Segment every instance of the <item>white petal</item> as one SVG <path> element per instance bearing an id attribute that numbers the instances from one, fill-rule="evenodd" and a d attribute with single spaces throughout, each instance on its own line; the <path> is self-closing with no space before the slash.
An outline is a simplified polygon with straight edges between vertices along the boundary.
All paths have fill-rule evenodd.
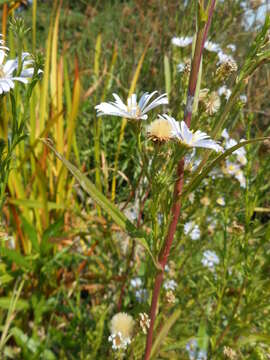
<path id="1" fill-rule="evenodd" d="M 168 104 L 168 98 L 166 93 L 164 93 L 157 98 L 151 103 L 142 110 L 143 113 L 145 113 L 160 105 L 164 105 Z"/>

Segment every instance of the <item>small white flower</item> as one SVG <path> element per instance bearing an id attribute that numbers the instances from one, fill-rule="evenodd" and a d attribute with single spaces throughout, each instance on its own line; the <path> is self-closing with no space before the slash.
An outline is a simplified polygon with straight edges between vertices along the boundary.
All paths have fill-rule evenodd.
<path id="1" fill-rule="evenodd" d="M 239 97 L 241 102 L 244 104 L 248 103 L 247 102 L 247 96 L 245 94 L 241 94 L 243 95 L 239 95 L 241 96 Z"/>
<path id="2" fill-rule="evenodd" d="M 198 130 L 194 132 L 189 129 L 184 121 L 178 122 L 172 117 L 163 113 L 163 116 L 159 115 L 160 118 L 167 119 L 170 123 L 172 127 L 172 136 L 176 138 L 183 144 L 189 147 L 197 147 L 208 148 L 214 150 L 218 152 L 224 149 L 213 140 L 205 133 Z"/>
<path id="3" fill-rule="evenodd" d="M 180 73 L 182 73 L 185 69 L 186 64 L 182 62 L 178 64 L 177 67 L 177 71 Z"/>
<path id="4" fill-rule="evenodd" d="M 247 164 L 246 151 L 244 147 L 238 149 L 234 152 L 237 156 L 237 160 L 241 163 L 240 164 L 244 166 L 245 165 Z M 241 140 L 240 141 L 241 143 Z"/>
<path id="5" fill-rule="evenodd" d="M 209 52 L 214 52 L 218 53 L 221 49 L 219 45 L 220 44 L 213 43 L 215 42 L 207 41 L 206 41 L 204 46 L 206 50 L 211 51 Z"/>
<path id="6" fill-rule="evenodd" d="M 129 337 L 125 338 L 123 336 L 120 331 L 117 333 L 111 334 L 108 339 L 109 342 L 112 342 L 112 349 L 115 350 L 124 349 L 124 351 L 131 342 L 131 340 Z"/>
<path id="7" fill-rule="evenodd" d="M 97 111 L 97 116 L 110 115 L 122 117 L 130 119 L 141 120 L 139 119 L 146 120 L 148 117 L 146 113 L 160 105 L 168 104 L 168 98 L 166 93 L 159 96 L 151 102 L 150 101 L 155 94 L 157 94 L 157 90 L 151 93 L 144 93 L 137 104 L 137 95 L 132 93 L 131 97 L 127 99 L 127 104 L 126 106 L 117 94 L 112 94 L 116 102 L 104 102 L 94 107 Z"/>
<path id="8" fill-rule="evenodd" d="M 236 139 L 235 141 L 233 138 L 230 138 L 226 140 L 225 147 L 227 149 L 229 149 L 234 146 L 237 145 Z"/>
<path id="9" fill-rule="evenodd" d="M 203 253 L 203 257 L 201 261 L 202 265 L 211 269 L 212 269 L 216 266 L 215 265 L 219 264 L 220 261 L 218 255 L 213 251 L 208 250 Z"/>
<path id="10" fill-rule="evenodd" d="M 167 280 L 163 283 L 165 284 L 163 285 L 165 290 L 172 290 L 174 291 L 177 287 L 177 283 L 173 280 Z"/>
<path id="11" fill-rule="evenodd" d="M 26 60 L 30 53 L 22 53 L 22 69 L 19 75 L 15 74 L 18 69 L 18 59 L 9 60 L 5 61 L 6 54 L 5 51 L 0 50 L 0 94 L 6 93 L 15 87 L 14 81 L 18 81 L 27 84 L 28 82 L 28 78 L 32 78 L 34 71 L 34 67 L 27 67 L 32 64 L 32 60 Z M 9 50 L 8 48 L 5 49 Z"/>
<path id="12" fill-rule="evenodd" d="M 231 94 L 232 93 L 230 89 L 228 89 L 226 85 L 223 86 L 218 89 L 218 93 L 220 97 L 221 96 L 224 95 L 227 101 L 230 98 Z"/>
<path id="13" fill-rule="evenodd" d="M 229 175 L 234 175 L 240 170 L 240 166 L 238 164 L 234 163 L 231 162 L 227 160 L 226 162 L 226 166 L 225 169 L 226 173 L 231 174 Z"/>
<path id="14" fill-rule="evenodd" d="M 222 137 L 227 140 L 228 138 L 229 140 L 229 135 L 227 130 L 228 129 L 224 128 L 221 134 Z"/>
<path id="15" fill-rule="evenodd" d="M 222 50 L 218 52 L 218 56 L 219 60 L 218 65 L 224 63 L 231 62 L 229 61 L 235 62 L 232 56 L 230 55 L 228 55 L 224 53 L 223 52 Z"/>
<path id="16" fill-rule="evenodd" d="M 242 147 L 232 152 L 237 156 L 237 160 L 241 163 L 240 164 L 244 166 L 247 162 L 246 155 L 246 151 L 244 147 Z M 234 139 L 230 138 L 228 139 L 226 139 L 225 148 L 228 149 L 229 149 L 234 146 L 238 144 L 237 143 Z M 240 142 L 245 140 L 241 139 Z"/>
<path id="17" fill-rule="evenodd" d="M 194 203 L 195 197 L 194 193 L 191 193 L 188 195 L 188 199 L 192 205 Z"/>
<path id="18" fill-rule="evenodd" d="M 199 226 L 192 221 L 190 221 L 184 224 L 184 234 L 190 236 L 191 239 L 194 240 L 198 240 L 200 237 L 200 231 Z"/>
<path id="19" fill-rule="evenodd" d="M 173 37 L 171 41 L 173 45 L 181 47 L 185 47 L 191 44 L 193 40 L 193 37 Z"/>
<path id="20" fill-rule="evenodd" d="M 219 197 L 216 201 L 218 205 L 223 206 L 225 206 L 225 201 L 223 197 Z"/>
<path id="21" fill-rule="evenodd" d="M 147 300 L 149 295 L 148 290 L 143 288 L 144 289 L 138 289 L 135 291 L 135 295 L 136 299 L 138 302 L 139 303 L 145 303 Z"/>
<path id="22" fill-rule="evenodd" d="M 238 170 L 240 171 L 237 171 L 235 175 L 234 175 L 237 180 L 239 181 L 240 185 L 242 188 L 246 188 L 246 179 L 242 170 Z"/>
<path id="23" fill-rule="evenodd" d="M 136 288 L 140 288 L 142 286 L 142 282 L 141 278 L 137 277 L 132 279 L 131 278 L 130 285 L 131 283 L 131 287 Z"/>
<path id="24" fill-rule="evenodd" d="M 237 51 L 236 50 L 236 45 L 232 44 L 228 44 L 227 47 L 229 49 L 233 52 Z"/>
<path id="25" fill-rule="evenodd" d="M 198 344 L 197 340 L 194 339 L 190 341 L 186 344 L 186 349 L 189 355 L 189 359 L 192 360 L 206 360 L 207 358 L 207 354 L 205 350 L 199 350 L 198 345 Z"/>

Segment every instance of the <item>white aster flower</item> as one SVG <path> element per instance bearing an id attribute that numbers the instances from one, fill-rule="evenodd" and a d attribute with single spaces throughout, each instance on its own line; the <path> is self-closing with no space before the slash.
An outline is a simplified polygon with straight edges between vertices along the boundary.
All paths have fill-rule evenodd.
<path id="1" fill-rule="evenodd" d="M 148 117 L 146 113 L 160 105 L 168 104 L 168 98 L 166 93 L 159 96 L 151 102 L 150 101 L 155 94 L 157 94 L 157 91 L 153 91 L 155 92 L 149 93 L 145 92 L 137 103 L 137 95 L 133 94 L 129 97 L 127 101 L 127 105 L 126 106 L 117 94 L 112 94 L 116 102 L 104 102 L 94 107 L 97 111 L 97 116 L 109 115 L 118 116 L 130 119 L 141 120 L 139 119 L 146 120 Z"/>
<path id="2" fill-rule="evenodd" d="M 176 138 L 183 144 L 188 147 L 199 147 L 212 149 L 218 152 L 224 150 L 218 143 L 213 140 L 205 133 L 198 130 L 194 132 L 188 128 L 185 122 L 183 121 L 179 124 L 174 118 L 164 113 L 163 116 L 159 115 L 160 118 L 167 119 L 170 123 L 172 127 L 172 136 Z"/>
<path id="3" fill-rule="evenodd" d="M 240 163 L 240 164 L 244 166 L 245 165 L 247 164 L 246 151 L 244 147 L 242 147 L 233 152 L 236 154 L 237 158 L 237 159 Z M 240 142 L 242 141 L 244 140 L 240 140 Z"/>
<path id="4" fill-rule="evenodd" d="M 230 55 L 228 55 L 224 53 L 223 52 L 222 50 L 218 52 L 218 56 L 219 60 L 218 64 L 226 63 L 232 61 L 230 62 L 235 62 L 232 56 Z"/>
<path id="5" fill-rule="evenodd" d="M 131 287 L 136 288 L 140 288 L 142 286 L 142 282 L 141 278 L 137 277 L 132 279 L 131 278 L 130 285 L 131 283 Z"/>
<path id="6" fill-rule="evenodd" d="M 237 51 L 236 50 L 236 45 L 232 44 L 228 44 L 227 47 L 229 49 L 233 52 Z"/>
<path id="7" fill-rule="evenodd" d="M 229 149 L 234 146 L 238 144 L 237 143 L 235 139 L 231 138 L 230 138 L 226 140 L 225 147 L 227 149 Z"/>
<path id="8" fill-rule="evenodd" d="M 5 61 L 6 53 L 0 49 L 0 94 L 6 93 L 15 87 L 14 81 L 18 81 L 27 84 L 28 82 L 28 78 L 32 78 L 34 71 L 34 67 L 27 67 L 32 64 L 32 60 L 26 60 L 30 53 L 22 53 L 22 59 L 21 57 L 22 65 L 22 69 L 19 75 L 14 74 L 18 71 L 18 66 L 19 62 L 18 59 L 9 60 Z"/>
<path id="9" fill-rule="evenodd" d="M 144 303 L 148 301 L 147 300 L 149 296 L 148 290 L 144 288 L 140 288 L 135 291 L 135 296 L 136 300 L 140 303 Z"/>
<path id="10" fill-rule="evenodd" d="M 185 47 L 191 44 L 193 40 L 193 37 L 173 37 L 171 41 L 173 45 L 181 47 Z"/>
<path id="11" fill-rule="evenodd" d="M 225 84 L 224 86 L 221 86 L 218 90 L 219 97 L 220 96 L 224 95 L 227 101 L 230 98 L 231 94 L 232 93 L 230 89 L 229 90 Z"/>
<path id="12" fill-rule="evenodd" d="M 219 197 L 216 201 L 218 205 L 223 206 L 225 206 L 225 201 L 223 197 Z"/>
<path id="13" fill-rule="evenodd" d="M 240 185 L 242 188 L 246 188 L 246 179 L 242 170 L 238 170 L 240 171 L 237 171 L 235 175 L 234 175 L 237 180 L 239 181 Z"/>
<path id="14" fill-rule="evenodd" d="M 225 167 L 226 173 L 227 173 L 231 175 L 235 175 L 240 169 L 240 166 L 238 164 L 230 162 L 231 161 L 226 161 L 226 169 Z"/>
<path id="15" fill-rule="evenodd" d="M 164 285 L 165 290 L 172 290 L 174 291 L 177 287 L 177 283 L 173 280 L 167 280 L 165 281 L 163 287 Z"/>
<path id="16" fill-rule="evenodd" d="M 237 160 L 241 163 L 240 164 L 244 166 L 247 162 L 246 155 L 246 151 L 244 147 L 242 147 L 232 152 L 237 156 Z M 236 140 L 232 138 L 228 138 L 230 139 L 226 139 L 225 148 L 228 149 L 229 149 L 237 144 Z M 240 142 L 245 140 L 241 139 Z"/>
<path id="17" fill-rule="evenodd" d="M 199 226 L 192 221 L 190 221 L 184 224 L 184 234 L 190 236 L 191 239 L 194 240 L 198 240 L 200 237 L 200 231 Z"/>
<path id="18" fill-rule="evenodd" d="M 120 331 L 117 333 L 111 334 L 108 339 L 109 342 L 112 342 L 112 349 L 115 350 L 124 349 L 124 351 L 131 342 L 131 339 L 129 338 L 124 338 Z"/>
<path id="19" fill-rule="evenodd" d="M 229 135 L 227 130 L 228 129 L 224 128 L 221 134 L 222 137 L 227 140 L 228 138 L 229 140 Z"/>
<path id="20" fill-rule="evenodd" d="M 221 51 L 221 49 L 219 45 L 219 44 L 209 41 L 206 41 L 204 46 L 206 50 L 211 51 L 209 52 L 214 52 L 219 53 L 217 52 Z"/>
<path id="21" fill-rule="evenodd" d="M 241 96 L 239 97 L 241 102 L 244 104 L 248 103 L 247 102 L 247 96 L 245 94 L 241 94 L 243 95 L 239 95 Z"/>
<path id="22" fill-rule="evenodd" d="M 201 261 L 202 265 L 211 269 L 212 269 L 216 266 L 214 265 L 218 265 L 220 261 L 218 255 L 213 251 L 208 250 L 203 253 L 203 257 Z"/>
<path id="23" fill-rule="evenodd" d="M 185 70 L 185 66 L 186 64 L 182 62 L 178 64 L 177 66 L 177 70 L 180 74 L 181 73 Z"/>
<path id="24" fill-rule="evenodd" d="M 189 358 L 191 360 L 206 360 L 207 358 L 207 353 L 205 350 L 201 350 L 198 348 L 198 344 L 197 340 L 193 339 L 187 343 L 186 346 L 186 351 L 188 352 Z"/>

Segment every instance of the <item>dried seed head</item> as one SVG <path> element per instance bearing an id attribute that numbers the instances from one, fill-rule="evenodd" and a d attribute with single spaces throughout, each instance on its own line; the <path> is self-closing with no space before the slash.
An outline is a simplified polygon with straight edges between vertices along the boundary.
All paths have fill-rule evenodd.
<path id="1" fill-rule="evenodd" d="M 191 70 L 191 60 L 189 59 L 185 61 L 184 73 L 187 75 L 189 75 Z"/>
<path id="2" fill-rule="evenodd" d="M 157 119 L 150 124 L 147 129 L 147 134 L 149 138 L 153 141 L 160 142 L 166 142 L 172 138 L 172 128 L 170 124 L 167 120 L 163 119 Z"/>
<path id="3" fill-rule="evenodd" d="M 228 59 L 220 64 L 216 71 L 216 75 L 222 79 L 224 79 L 230 76 L 230 75 L 238 70 L 238 67 L 236 63 L 233 59 L 228 58 Z"/>
<path id="4" fill-rule="evenodd" d="M 176 302 L 176 298 L 172 290 L 168 290 L 165 295 L 166 302 L 170 304 L 174 304 Z"/>
<path id="5" fill-rule="evenodd" d="M 205 196 L 200 199 L 200 203 L 205 206 L 209 206 L 210 204 L 210 199 L 206 196 Z"/>
<path id="6" fill-rule="evenodd" d="M 206 99 L 209 92 L 209 89 L 205 88 L 203 89 L 201 89 L 199 93 L 199 101 L 204 101 Z"/>
<path id="7" fill-rule="evenodd" d="M 140 316 L 139 323 L 139 324 L 144 334 L 146 334 L 148 329 L 149 329 L 150 325 L 150 321 L 149 316 L 145 313 L 139 313 L 139 318 Z"/>
<path id="8" fill-rule="evenodd" d="M 219 110 L 221 104 L 220 99 L 220 98 L 217 93 L 218 92 L 212 92 L 208 97 L 206 101 L 205 102 L 206 107 L 206 111 L 209 115 L 213 115 L 215 113 Z"/>
<path id="9" fill-rule="evenodd" d="M 237 354 L 236 353 L 232 348 L 225 346 L 223 350 L 223 354 L 229 359 L 231 360 L 236 359 Z"/>

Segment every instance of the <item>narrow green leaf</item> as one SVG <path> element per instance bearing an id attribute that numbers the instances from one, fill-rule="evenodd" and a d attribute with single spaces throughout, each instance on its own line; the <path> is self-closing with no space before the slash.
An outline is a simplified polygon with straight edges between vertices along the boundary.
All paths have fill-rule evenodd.
<path id="1" fill-rule="evenodd" d="M 151 354 L 151 358 L 155 359 L 158 354 L 159 350 L 161 350 L 161 345 L 164 340 L 168 334 L 171 328 L 175 323 L 179 317 L 181 313 L 181 309 L 177 309 L 166 321 L 164 324 L 164 325 L 159 333 L 156 338 L 152 348 Z"/>
<path id="2" fill-rule="evenodd" d="M 240 339 L 238 340 L 238 344 L 242 345 L 249 344 L 252 342 L 259 342 L 264 343 L 269 345 L 270 343 L 270 335 L 268 334 L 256 333 L 258 334 L 255 334 L 241 335 Z"/>
<path id="3" fill-rule="evenodd" d="M 43 202 L 38 200 L 24 199 L 9 198 L 8 201 L 8 202 L 12 204 L 34 209 L 42 209 L 43 207 Z M 67 208 L 67 205 L 62 203 L 63 204 L 58 204 L 54 202 L 48 202 L 48 209 L 51 210 L 57 209 L 58 210 L 62 210 Z"/>
<path id="4" fill-rule="evenodd" d="M 11 297 L 1 297 L 0 300 L 0 308 L 7 310 L 10 308 L 11 301 L 12 301 Z M 16 310 L 27 310 L 29 307 L 29 302 L 25 300 L 20 299 L 16 302 L 15 309 Z"/>
<path id="5" fill-rule="evenodd" d="M 29 263 L 27 259 L 27 258 L 22 255 L 16 251 L 12 249 L 9 249 L 5 247 L 1 247 L 0 250 L 0 256 L 5 257 L 6 257 L 11 261 L 15 263 L 20 267 L 30 269 L 31 267 L 30 261 Z"/>
<path id="6" fill-rule="evenodd" d="M 145 235 L 142 231 L 137 229 L 132 223 L 111 201 L 106 198 L 86 176 L 78 169 L 55 150 L 48 140 L 42 139 L 43 143 L 47 145 L 62 162 L 77 180 L 81 186 L 92 198 L 114 221 L 118 226 L 141 244 L 148 252 L 157 268 L 161 268 L 155 260 L 145 239 Z"/>
<path id="7" fill-rule="evenodd" d="M 21 219 L 24 231 L 28 237 L 31 242 L 33 249 L 37 252 L 39 252 L 39 245 L 37 233 L 34 227 L 23 217 L 21 217 Z"/>

